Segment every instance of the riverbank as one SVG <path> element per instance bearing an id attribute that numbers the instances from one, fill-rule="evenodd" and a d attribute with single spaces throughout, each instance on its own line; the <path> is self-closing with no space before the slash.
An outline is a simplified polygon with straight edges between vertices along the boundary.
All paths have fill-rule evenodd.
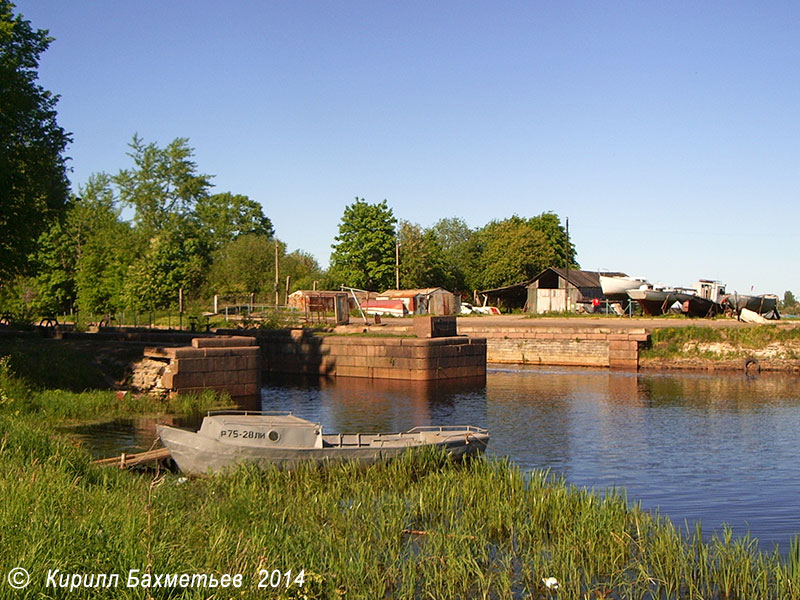
<path id="1" fill-rule="evenodd" d="M 657 329 L 652 332 L 649 347 L 640 352 L 640 367 L 654 369 L 680 369 L 722 371 L 739 371 L 746 370 L 751 373 L 765 371 L 800 373 L 800 328 L 792 324 L 770 324 L 745 327 L 707 327 L 703 326 L 667 327 Z"/>
<path id="2" fill-rule="evenodd" d="M 597 493 L 573 487 L 540 471 L 526 473 L 503 460 L 483 459 L 459 465 L 433 453 L 364 469 L 348 465 L 327 469 L 302 469 L 291 473 L 241 468 L 225 476 L 184 479 L 177 472 L 130 472 L 91 465 L 89 453 L 58 431 L 65 420 L 92 420 L 104 415 L 151 413 L 152 406 L 102 391 L 79 393 L 29 387 L 5 369 L 0 380 L 0 492 L 6 500 L 0 506 L 4 530 L 0 564 L 27 569 L 32 581 L 26 590 L 12 593 L 15 598 L 58 597 L 81 593 L 56 587 L 75 583 L 87 588 L 83 596 L 206 598 L 210 597 L 339 599 L 344 598 L 547 598 L 554 593 L 543 586 L 541 579 L 556 578 L 559 598 L 745 598 L 796 598 L 800 585 L 800 544 L 794 543 L 787 556 L 758 552 L 751 538 L 734 539 L 728 530 L 705 540 L 699 528 L 686 531 L 629 503 L 623 490 Z M 225 575 L 241 575 L 241 588 L 126 588 L 131 574 L 140 585 L 146 572 L 153 579 L 200 573 L 220 582 Z M 281 575 L 279 588 L 270 587 L 276 571 Z M 102 585 L 86 576 L 105 574 Z"/>
<path id="3" fill-rule="evenodd" d="M 729 319 L 590 317 L 529 318 L 521 315 L 458 317 L 458 333 L 484 345 L 487 363 L 554 366 L 609 367 L 613 369 L 691 370 L 741 372 L 748 368 L 750 373 L 770 371 L 800 374 L 800 323 L 787 321 L 763 325 L 748 324 Z M 413 338 L 414 319 L 386 319 L 380 324 L 353 324 L 338 328 L 323 335 L 305 330 L 229 330 L 225 333 L 262 335 L 266 339 L 286 339 L 277 346 L 262 345 L 263 371 L 316 373 L 345 376 L 419 378 L 413 370 L 422 357 L 390 354 L 388 346 L 402 344 L 402 339 Z M 24 374 L 30 364 L 47 363 L 46 378 L 63 387 L 80 390 L 104 380 L 106 387 L 124 387 L 126 367 L 141 357 L 145 345 L 159 345 L 158 336 L 162 333 L 170 341 L 176 332 L 148 330 L 149 342 L 122 340 L 120 331 L 115 339 L 95 334 L 74 334 L 62 340 L 47 339 L 34 335 L 0 336 L 0 355 L 12 352 L 18 373 Z M 442 359 L 425 366 L 437 379 L 446 378 L 477 366 L 458 355 L 445 364 Z M 407 346 L 425 341 L 412 339 Z M 361 346 L 374 345 L 366 352 Z"/>
<path id="4" fill-rule="evenodd" d="M 487 359 L 491 363 L 602 367 L 637 368 L 659 370 L 694 370 L 743 371 L 747 362 L 754 370 L 800 373 L 800 323 L 793 321 L 781 321 L 764 325 L 744 323 L 733 319 L 691 319 L 683 317 L 616 317 L 600 316 L 531 318 L 523 315 L 458 317 L 458 332 L 470 336 L 478 336 L 487 338 Z M 382 325 L 353 325 L 337 329 L 343 332 L 355 330 L 401 334 L 411 332 L 410 319 L 385 319 Z"/>
<path id="5" fill-rule="evenodd" d="M 800 587 L 800 547 L 795 543 L 788 559 L 756 552 L 750 539 L 734 540 L 726 533 L 704 542 L 700 528 L 683 533 L 666 520 L 629 505 L 623 491 L 593 492 L 577 489 L 542 472 L 526 473 L 506 461 L 481 459 L 458 465 L 436 453 L 414 455 L 365 469 L 345 465 L 327 469 L 303 468 L 292 473 L 243 467 L 223 476 L 186 479 L 175 473 L 123 471 L 91 465 L 86 452 L 54 437 L 49 427 L 23 414 L 16 414 L 0 413 L 0 491 L 6 499 L 0 506 L 0 516 L 5 528 L 0 563 L 26 569 L 32 583 L 13 597 L 59 596 L 71 585 L 95 594 L 109 593 L 123 599 L 166 595 L 200 599 L 216 593 L 221 597 L 338 599 L 343 598 L 545 598 L 550 594 L 541 580 L 556 578 L 559 598 L 730 597 L 793 598 Z M 241 583 L 237 588 L 180 587 L 182 573 Z M 162 582 L 143 590 L 142 581 L 155 582 L 157 576 Z M 167 576 L 173 583 L 163 590 Z"/>

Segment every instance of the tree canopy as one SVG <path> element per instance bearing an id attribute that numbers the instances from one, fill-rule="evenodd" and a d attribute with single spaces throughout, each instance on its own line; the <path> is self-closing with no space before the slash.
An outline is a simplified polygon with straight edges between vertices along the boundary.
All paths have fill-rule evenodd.
<path id="1" fill-rule="evenodd" d="M 442 286 L 449 289 L 454 281 L 447 268 L 443 250 L 433 230 L 425 230 L 419 225 L 401 220 L 398 234 L 399 242 L 400 270 L 400 288 L 413 289 Z"/>
<path id="2" fill-rule="evenodd" d="M 330 278 L 335 285 L 343 285 L 373 291 L 394 287 L 395 264 L 396 220 L 386 201 L 370 205 L 363 199 L 356 198 L 354 203 L 346 207 L 339 226 L 339 233 L 335 238 L 336 243 L 332 245 L 333 251 L 330 258 Z"/>
<path id="3" fill-rule="evenodd" d="M 133 160 L 135 168 L 122 170 L 112 179 L 118 188 L 120 202 L 135 209 L 134 219 L 138 228 L 148 235 L 157 232 L 168 224 L 175 216 L 184 217 L 193 211 L 196 203 L 207 196 L 211 187 L 210 176 L 197 173 L 197 165 L 192 159 L 194 152 L 188 145 L 188 138 L 177 138 L 161 149 L 154 143 L 146 144 L 138 135 L 134 135 L 130 145 L 131 150 L 128 154 Z"/>
<path id="4" fill-rule="evenodd" d="M 0 208 L 0 278 L 29 271 L 29 258 L 35 249 L 37 239 L 65 209 L 68 196 L 69 184 L 66 173 L 66 158 L 63 154 L 71 138 L 57 123 L 56 105 L 58 97 L 37 84 L 39 59 L 52 41 L 46 30 L 33 29 L 29 21 L 13 13 L 14 5 L 7 0 L 0 0 Z"/>

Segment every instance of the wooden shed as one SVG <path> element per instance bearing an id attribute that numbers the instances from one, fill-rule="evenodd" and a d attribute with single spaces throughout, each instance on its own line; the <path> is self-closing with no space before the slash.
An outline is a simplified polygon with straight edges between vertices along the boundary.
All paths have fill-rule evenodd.
<path id="1" fill-rule="evenodd" d="M 526 304 L 523 310 L 536 314 L 551 312 L 563 312 L 576 311 L 581 304 L 590 304 L 594 299 L 603 300 L 603 295 L 598 272 L 551 267 L 545 270 L 526 284 L 527 293 Z"/>
<path id="2" fill-rule="evenodd" d="M 527 312 L 538 314 L 549 312 L 560 312 L 575 311 L 583 304 L 591 303 L 594 298 L 603 299 L 598 272 L 551 267 L 543 271 L 531 280 L 499 288 L 481 291 L 479 295 L 487 297 L 490 302 L 508 310 L 521 309 Z"/>
<path id="3" fill-rule="evenodd" d="M 432 288 L 401 290 L 387 290 L 377 296 L 377 300 L 389 300 L 393 299 L 402 300 L 409 314 L 430 315 L 456 315 L 460 308 L 460 303 L 454 294 L 440 287 Z"/>
<path id="4" fill-rule="evenodd" d="M 288 296 L 287 301 L 288 307 L 304 314 L 306 320 L 320 321 L 331 320 L 338 324 L 348 324 L 350 309 L 347 292 L 337 291 L 298 290 Z"/>

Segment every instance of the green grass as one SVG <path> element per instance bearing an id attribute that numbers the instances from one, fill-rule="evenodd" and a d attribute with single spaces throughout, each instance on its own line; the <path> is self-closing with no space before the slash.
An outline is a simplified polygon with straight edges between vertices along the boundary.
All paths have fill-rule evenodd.
<path id="1" fill-rule="evenodd" d="M 92 465 L 89 453 L 58 432 L 65 421 L 88 420 L 148 412 L 201 410 L 220 400 L 209 395 L 186 399 L 182 405 L 100 391 L 78 393 L 31 386 L 14 374 L 8 358 L 0 360 L 0 572 L 0 598 L 308 598 L 489 599 L 557 598 L 677 599 L 800 598 L 800 542 L 795 540 L 787 557 L 758 551 L 752 538 L 734 539 L 729 529 L 707 540 L 699 527 L 683 530 L 629 502 L 623 490 L 590 491 L 576 488 L 544 472 L 525 473 L 506 460 L 480 459 L 457 464 L 437 452 L 422 452 L 367 468 L 349 463 L 321 469 L 307 465 L 291 472 L 241 467 L 221 475 L 186 479 L 174 472 L 131 472 Z M 244 586 L 237 590 L 125 588 L 129 569 L 156 574 L 187 573 L 242 574 Z M 68 574 L 119 573 L 121 583 L 115 590 L 65 590 L 44 587 L 50 568 Z M 305 571 L 304 586 L 258 589 L 261 571 Z M 32 585 L 15 593 L 4 579 L 11 567 L 23 567 L 31 573 Z M 557 595 L 541 586 L 542 578 L 556 577 L 561 585 Z"/>
<path id="2" fill-rule="evenodd" d="M 505 460 L 476 460 L 457 465 L 437 452 L 414 454 L 366 469 L 348 464 L 323 469 L 307 466 L 292 472 L 241 467 L 224 475 L 183 480 L 173 473 L 133 473 L 93 466 L 83 451 L 53 439 L 42 426 L 3 415 L 0 421 L 0 520 L 4 525 L 0 564 L 26 567 L 34 579 L 32 587 L 14 598 L 35 598 L 43 589 L 47 569 L 59 568 L 62 573 L 120 573 L 123 584 L 108 597 L 145 598 L 144 591 L 123 588 L 127 570 L 152 568 L 153 573 L 243 574 L 244 585 L 235 595 L 244 598 L 548 598 L 540 579 L 555 576 L 560 583 L 558 598 L 797 598 L 800 593 L 800 560 L 796 543 L 788 560 L 757 552 L 751 539 L 733 540 L 728 531 L 706 543 L 699 529 L 681 532 L 667 520 L 630 506 L 623 492 L 609 490 L 603 495 L 572 487 L 541 472 L 526 474 Z M 306 570 L 304 587 L 257 590 L 260 570 Z M 158 590 L 154 597 L 207 598 L 210 590 Z"/>
<path id="3" fill-rule="evenodd" d="M 731 327 L 717 328 L 697 326 L 663 328 L 654 330 L 651 336 L 651 347 L 642 352 L 642 358 L 672 358 L 686 356 L 708 358 L 736 358 L 749 355 L 753 350 L 762 349 L 773 343 L 800 345 L 800 328 L 792 328 L 776 325 L 761 325 L 748 327 Z M 694 347 L 698 344 L 708 344 L 710 343 L 724 343 L 734 348 L 726 355 L 703 352 Z"/>

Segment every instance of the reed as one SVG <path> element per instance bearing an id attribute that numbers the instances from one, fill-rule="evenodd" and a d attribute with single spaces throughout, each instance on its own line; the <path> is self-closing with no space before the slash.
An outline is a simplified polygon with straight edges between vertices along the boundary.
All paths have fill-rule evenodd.
<path id="1" fill-rule="evenodd" d="M 152 411 L 154 401 L 102 392 L 81 393 L 32 389 L 16 378 L 7 361 L 0 366 L 0 565 L 25 567 L 32 575 L 31 586 L 15 593 L 0 580 L 0 597 L 27 598 L 105 597 L 128 598 L 398 598 L 412 600 L 462 598 L 671 599 L 800 598 L 800 538 L 794 539 L 787 556 L 759 552 L 752 537 L 734 538 L 730 528 L 707 539 L 699 526 L 679 528 L 662 516 L 645 512 L 621 490 L 594 491 L 576 488 L 545 471 L 525 472 L 506 459 L 479 459 L 456 464 L 447 456 L 430 450 L 366 468 L 351 463 L 321 468 L 307 464 L 292 472 L 243 466 L 221 475 L 188 479 L 172 472 L 130 472 L 91 465 L 89 454 L 54 432 L 66 420 Z M 158 574 L 182 573 L 243 574 L 243 588 L 234 590 L 125 588 L 129 569 Z M 115 590 L 64 590 L 44 587 L 48 570 L 79 574 L 120 573 L 121 584 Z M 276 568 L 280 573 L 305 571 L 304 586 L 259 589 L 257 584 Z M 206 396 L 159 410 L 203 408 L 219 399 Z M 557 592 L 541 584 L 549 576 L 559 580 Z"/>
<path id="2" fill-rule="evenodd" d="M 797 598 L 800 591 L 800 542 L 794 541 L 787 558 L 758 552 L 751 538 L 734 539 L 729 529 L 705 542 L 700 528 L 677 530 L 669 520 L 630 504 L 623 491 L 610 489 L 602 493 L 575 488 L 545 472 L 525 473 L 507 460 L 478 459 L 459 464 L 436 452 L 422 452 L 364 469 L 351 463 L 322 469 L 308 465 L 291 472 L 244 466 L 222 475 L 183 480 L 178 473 L 128 472 L 93 466 L 85 452 L 53 437 L 47 425 L 2 413 L 0 421 L 0 519 L 3 524 L 0 564 L 25 567 L 33 576 L 32 586 L 14 598 L 67 597 L 66 591 L 43 588 L 48 569 L 58 568 L 63 573 L 120 573 L 123 583 L 108 597 L 135 598 L 156 597 L 209 598 L 210 590 L 147 590 L 123 588 L 129 568 L 158 573 L 243 573 L 244 586 L 237 590 L 219 590 L 214 597 L 269 598 L 493 598 L 555 598 L 556 594 L 542 585 L 542 578 L 555 577 L 560 582 L 557 598 Z M 258 589 L 261 570 L 306 571 L 304 586 Z M 99 590 L 80 592 L 77 597 L 96 597 Z"/>

